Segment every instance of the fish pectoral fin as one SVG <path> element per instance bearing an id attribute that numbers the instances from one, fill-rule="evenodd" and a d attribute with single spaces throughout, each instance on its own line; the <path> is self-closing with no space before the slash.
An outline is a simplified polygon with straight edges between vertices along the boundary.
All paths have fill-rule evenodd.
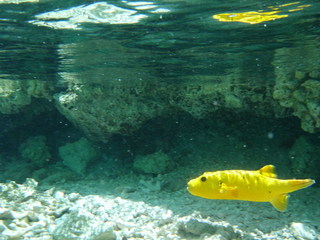
<path id="1" fill-rule="evenodd" d="M 238 195 L 238 187 L 234 186 L 228 186 L 227 184 L 223 183 L 222 182 L 220 189 L 220 193 L 223 194 L 223 193 L 225 194 L 227 193 L 235 197 L 239 196 Z"/>
<path id="2" fill-rule="evenodd" d="M 277 196 L 271 201 L 271 203 L 273 206 L 274 207 L 279 211 L 285 211 L 287 207 L 288 197 L 290 197 L 286 194 L 281 194 Z"/>

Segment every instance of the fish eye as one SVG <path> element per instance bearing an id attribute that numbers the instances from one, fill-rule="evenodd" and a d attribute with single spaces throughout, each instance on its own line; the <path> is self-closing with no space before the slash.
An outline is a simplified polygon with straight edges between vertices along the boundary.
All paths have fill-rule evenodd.
<path id="1" fill-rule="evenodd" d="M 201 180 L 203 182 L 204 182 L 208 179 L 205 177 L 201 177 L 200 181 Z"/>

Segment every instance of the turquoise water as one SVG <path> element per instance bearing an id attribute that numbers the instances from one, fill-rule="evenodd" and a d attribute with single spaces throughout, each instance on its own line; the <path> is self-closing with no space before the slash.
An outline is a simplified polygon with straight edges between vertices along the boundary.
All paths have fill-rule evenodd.
<path id="1" fill-rule="evenodd" d="M 0 208 L 0 239 L 68 239 L 117 239 L 212 239 L 262 239 L 319 239 L 320 210 L 318 206 L 320 166 L 320 3 L 316 1 L 293 2 L 289 1 L 215 0 L 108 1 L 52 0 L 0 0 Z M 292 194 L 287 213 L 277 212 L 269 203 L 217 200 L 207 200 L 193 196 L 186 190 L 187 182 L 206 172 L 237 169 L 256 170 L 268 164 L 275 165 L 279 179 L 314 179 L 318 183 Z M 207 233 L 201 231 L 209 226 Z"/>
<path id="2" fill-rule="evenodd" d="M 257 121 L 267 122 L 261 128 L 266 136 L 273 139 L 275 129 L 279 129 L 285 151 L 289 151 L 298 138 L 305 135 L 309 138 L 311 150 L 315 153 L 320 127 L 319 84 L 320 80 L 319 67 L 319 3 L 314 1 L 297 2 L 257 1 L 160 1 L 156 2 L 122 1 L 99 2 L 83 1 L 9 1 L 1 1 L 0 35 L 1 119 L 2 123 L 1 138 L 4 163 L 9 159 L 20 159 L 23 144 L 32 136 L 45 136 L 45 145 L 50 153 L 45 161 L 49 164 L 62 163 L 58 150 L 60 146 L 77 140 L 82 136 L 88 138 L 109 154 L 124 161 L 132 161 L 139 154 L 145 155 L 163 149 L 167 152 L 174 152 L 179 134 L 190 134 L 198 123 L 223 135 L 228 132 L 246 132 L 248 123 L 255 130 Z M 312 177 L 316 177 L 319 164 L 311 153 L 310 159 L 305 161 L 295 173 L 306 172 L 302 176 L 306 178 L 312 167 Z M 28 173 L 48 165 L 42 163 L 38 166 L 30 157 L 26 159 L 31 165 Z M 251 11 L 251 20 L 233 19 Z M 216 16 L 223 13 L 229 22 L 219 21 Z M 265 16 L 275 16 L 270 20 L 262 21 Z M 258 19 L 261 23 L 253 22 L 252 14 Z M 251 139 L 250 133 L 244 138 Z M 243 167 L 251 168 L 244 163 Z M 23 179 L 25 174 L 17 178 Z M 206 128 L 200 127 L 199 132 Z"/>
<path id="3" fill-rule="evenodd" d="M 203 121 L 211 129 L 220 124 L 219 132 L 247 131 L 237 123 L 247 122 L 256 127 L 255 121 L 275 121 L 288 151 L 299 136 L 305 134 L 313 141 L 317 141 L 320 126 L 319 113 L 319 41 L 319 3 L 312 1 L 301 2 L 253 1 L 160 1 L 156 2 L 122 1 L 99 2 L 83 1 L 58 1 L 22 2 L 1 1 L 0 33 L 1 121 L 3 122 L 1 131 L 3 155 L 15 159 L 21 156 L 20 145 L 32 136 L 45 136 L 51 157 L 48 164 L 62 162 L 57 148 L 84 135 L 117 158 L 133 160 L 136 155 L 146 155 L 163 148 L 168 152 L 175 151 L 174 141 L 179 131 L 186 135 L 196 121 Z M 251 24 L 242 20 L 225 22 L 216 20 L 213 15 L 225 14 L 229 20 L 248 12 L 255 12 L 260 20 L 265 16 L 282 16 L 282 18 Z M 266 123 L 264 135 L 273 137 L 274 126 Z M 310 93 L 303 83 L 310 79 L 315 81 L 311 87 L 315 92 Z M 31 172 L 46 165 L 35 166 L 31 163 Z M 312 166 L 318 166 L 318 161 L 312 160 Z M 283 122 L 288 122 L 291 130 L 287 129 Z M 230 128 L 228 123 L 233 121 L 235 126 Z M 313 167 L 304 163 L 305 168 Z"/>
<path id="4" fill-rule="evenodd" d="M 101 2 L 71 1 L 48 1 L 15 3 L 8 1 L 1 1 L 0 36 L 1 118 L 2 124 L 1 136 L 4 163 L 9 159 L 21 159 L 21 147 L 31 136 L 45 136 L 45 144 L 49 150 L 48 164 L 62 163 L 58 150 L 60 146 L 77 140 L 82 136 L 88 138 L 110 155 L 131 162 L 138 155 L 152 154 L 160 149 L 172 153 L 181 147 L 177 141 L 179 134 L 199 134 L 207 128 L 225 135 L 239 134 L 248 140 L 256 137 L 255 131 L 260 131 L 288 152 L 300 136 L 307 136 L 313 152 L 307 161 L 294 173 L 305 172 L 301 177 L 316 177 L 319 164 L 314 158 L 320 126 L 319 88 L 319 3 L 312 1 L 301 2 L 253 1 L 160 1 L 156 2 L 120 1 Z M 260 13 L 259 19 L 271 14 L 281 18 L 254 24 L 238 21 L 225 22 L 214 19 L 213 15 L 226 14 L 228 20 L 247 12 Z M 30 159 L 25 159 L 31 166 L 27 173 L 32 175 L 33 171 L 48 166 L 42 162 L 39 166 Z M 309 79 L 314 81 L 310 88 L 306 85 Z M 278 131 L 279 138 L 273 139 L 274 131 Z M 266 123 L 257 130 L 259 121 Z M 249 134 L 245 134 L 249 130 L 248 124 L 254 130 Z M 251 168 L 245 162 L 240 167 Z M 25 173 L 17 179 L 24 179 Z M 196 142 L 191 148 L 197 148 Z"/>
<path id="5" fill-rule="evenodd" d="M 257 78 L 258 83 L 270 81 L 273 76 L 272 63 L 276 50 L 283 49 L 298 48 L 302 46 L 311 45 L 317 49 L 319 32 L 319 21 L 318 17 L 319 3 L 315 1 L 307 1 L 281 8 L 279 15 L 289 15 L 285 18 L 252 25 L 247 23 L 229 22 L 220 22 L 212 18 L 213 15 L 223 13 L 239 13 L 249 11 L 268 11 L 269 7 L 290 3 L 290 1 L 230 1 L 226 2 L 218 1 L 172 1 L 142 2 L 131 1 L 127 2 L 117 1 L 110 1 L 107 6 L 97 7 L 97 11 L 92 11 L 92 16 L 83 16 L 83 19 L 70 19 L 71 14 L 77 15 L 81 11 L 43 20 L 38 17 L 47 13 L 90 7 L 91 1 L 40 1 L 40 3 L 1 4 L 1 75 L 5 78 L 11 80 L 23 80 L 34 79 L 42 81 L 60 81 L 59 72 L 77 72 L 96 68 L 105 70 L 125 67 L 146 70 L 154 77 L 153 81 L 166 81 L 179 83 L 189 76 L 223 75 L 240 67 L 248 75 Z M 76 48 L 87 41 L 105 41 L 102 49 L 93 49 L 92 57 L 96 58 L 95 54 L 102 58 L 93 63 L 76 64 L 71 63 L 74 59 L 81 58 L 84 53 L 80 51 L 72 52 L 71 49 Z M 128 18 L 120 16 L 124 20 L 109 24 L 110 20 L 117 17 L 98 14 L 109 6 L 114 6 L 131 11 Z M 114 48 L 123 47 L 123 53 L 113 56 Z M 287 12 L 302 5 L 311 5 L 299 11 Z M 60 49 L 66 47 L 70 53 L 59 53 Z"/>

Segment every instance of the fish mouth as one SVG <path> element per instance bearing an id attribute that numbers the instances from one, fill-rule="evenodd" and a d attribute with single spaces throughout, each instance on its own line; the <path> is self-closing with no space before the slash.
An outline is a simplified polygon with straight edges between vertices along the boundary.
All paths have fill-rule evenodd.
<path id="1" fill-rule="evenodd" d="M 198 194 L 196 190 L 195 192 L 195 189 L 189 186 L 188 185 L 187 190 L 191 195 L 195 196 L 199 196 L 199 194 Z"/>
<path id="2" fill-rule="evenodd" d="M 193 191 L 192 190 L 192 185 L 191 187 L 189 183 L 188 182 L 187 190 L 191 195 Z"/>
<path id="3" fill-rule="evenodd" d="M 199 196 L 198 188 L 197 183 L 197 181 L 196 181 L 194 179 L 190 180 L 187 184 L 187 190 L 190 194 L 195 196 Z"/>

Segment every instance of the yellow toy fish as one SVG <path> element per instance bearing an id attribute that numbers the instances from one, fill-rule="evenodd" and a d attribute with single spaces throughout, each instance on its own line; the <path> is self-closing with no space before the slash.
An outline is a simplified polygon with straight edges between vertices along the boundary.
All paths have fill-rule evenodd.
<path id="1" fill-rule="evenodd" d="M 188 191 L 193 195 L 209 199 L 239 200 L 261 202 L 270 202 L 278 211 L 285 211 L 287 206 L 288 193 L 307 187 L 315 183 L 315 181 L 311 179 L 306 179 L 296 180 L 297 179 L 288 180 L 276 179 L 275 168 L 273 165 L 267 165 L 256 171 L 234 170 L 230 170 L 211 172 L 205 172 L 200 176 L 188 182 Z"/>

